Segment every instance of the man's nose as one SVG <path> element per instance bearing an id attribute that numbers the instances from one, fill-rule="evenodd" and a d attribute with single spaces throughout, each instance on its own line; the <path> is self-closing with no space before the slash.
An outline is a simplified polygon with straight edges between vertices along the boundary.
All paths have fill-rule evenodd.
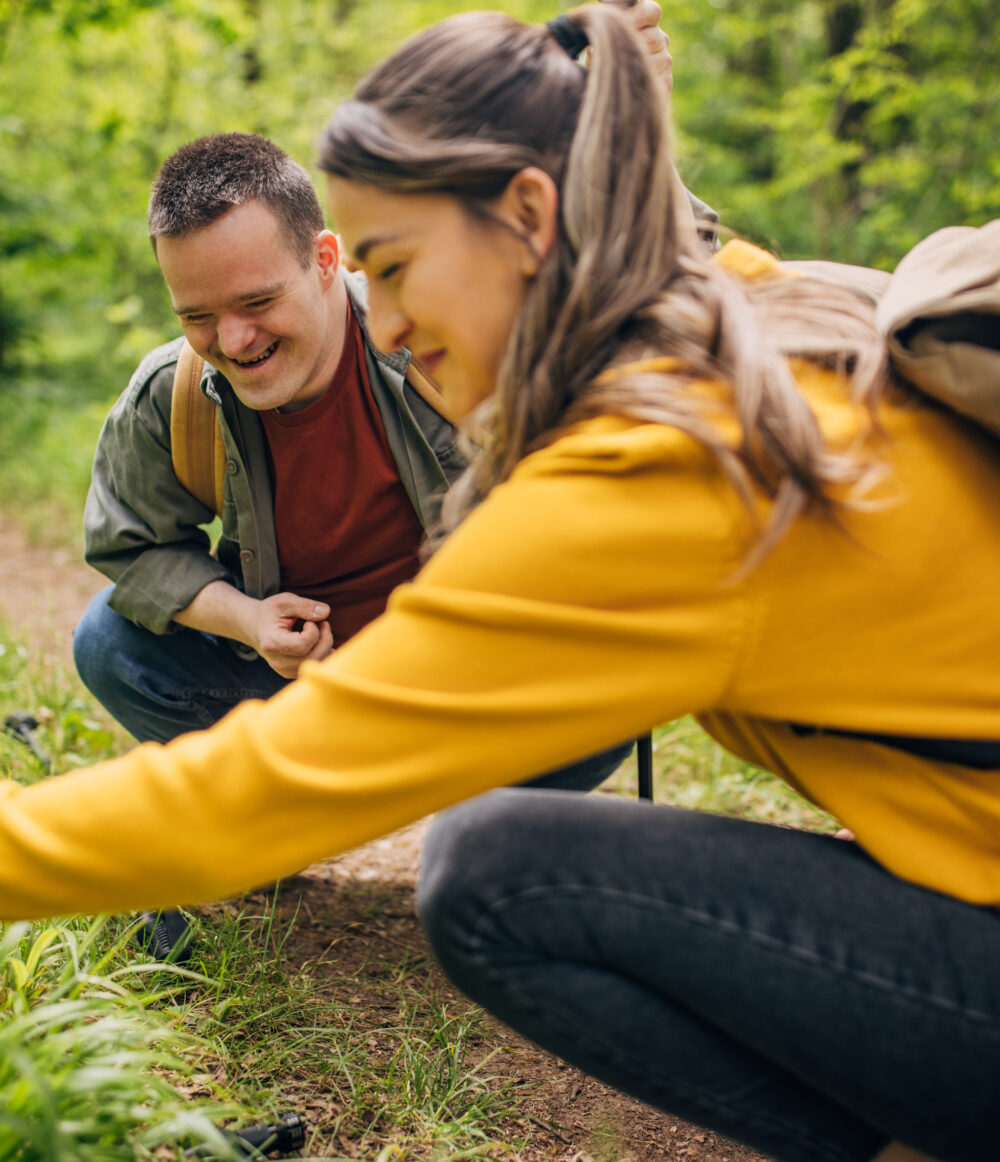
<path id="1" fill-rule="evenodd" d="M 233 359 L 252 353 L 258 329 L 255 323 L 245 316 L 237 314 L 227 314 L 220 316 L 218 324 L 218 345 L 223 354 Z"/>

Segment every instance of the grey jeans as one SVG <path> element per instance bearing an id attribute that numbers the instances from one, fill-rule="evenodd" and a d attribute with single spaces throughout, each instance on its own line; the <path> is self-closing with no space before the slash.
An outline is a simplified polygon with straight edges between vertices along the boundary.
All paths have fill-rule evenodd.
<path id="1" fill-rule="evenodd" d="M 650 1104 L 734 1138 L 782 1162 L 867 1162 L 896 1138 L 945 1162 L 979 1162 L 1000 1157 L 1000 915 L 900 881 L 875 864 L 855 843 L 759 824 L 605 797 L 518 789 L 494 792 L 440 815 L 427 840 L 419 899 L 423 923 L 441 964 L 459 987 L 515 1029 L 577 1066 Z"/>

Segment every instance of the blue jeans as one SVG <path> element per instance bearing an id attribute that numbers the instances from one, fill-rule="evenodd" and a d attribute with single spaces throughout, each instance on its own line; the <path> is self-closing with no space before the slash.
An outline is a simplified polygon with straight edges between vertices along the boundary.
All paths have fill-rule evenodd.
<path id="1" fill-rule="evenodd" d="M 665 1111 L 728 1135 L 782 1162 L 868 1162 L 892 1139 L 948 1162 L 980 1162 L 1000 1156 L 1000 914 L 897 880 L 850 841 L 625 800 L 513 789 L 493 793 L 439 815 L 425 845 L 418 905 L 429 939 L 447 973 L 461 989 L 521 1033 L 589 1073 Z"/>
<path id="2" fill-rule="evenodd" d="M 245 660 L 239 657 L 225 639 L 187 628 L 165 635 L 154 634 L 111 610 L 107 603 L 113 588 L 109 587 L 94 595 L 73 634 L 74 662 L 84 684 L 115 720 L 140 741 L 166 742 L 183 733 L 211 726 L 242 700 L 267 698 L 289 684 L 262 659 Z"/>
<path id="3" fill-rule="evenodd" d="M 183 733 L 211 726 L 244 699 L 266 699 L 289 684 L 290 680 L 280 677 L 263 659 L 243 660 L 224 639 L 187 628 L 165 635 L 154 634 L 112 611 L 107 603 L 113 588 L 108 587 L 92 598 L 74 634 L 74 660 L 83 683 L 111 716 L 139 740 L 165 742 Z M 532 780 L 532 786 L 588 791 L 600 784 L 619 766 L 632 748 L 632 741 Z"/>

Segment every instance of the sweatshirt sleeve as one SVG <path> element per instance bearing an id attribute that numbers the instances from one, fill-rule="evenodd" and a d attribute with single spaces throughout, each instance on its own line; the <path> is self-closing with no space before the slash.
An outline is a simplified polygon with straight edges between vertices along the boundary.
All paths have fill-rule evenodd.
<path id="1" fill-rule="evenodd" d="M 752 626 L 749 585 L 732 581 L 748 542 L 741 507 L 703 451 L 673 429 L 604 418 L 532 456 L 470 517 L 413 582 L 395 591 L 386 614 L 323 663 L 306 664 L 299 680 L 268 703 L 246 703 L 209 731 L 185 736 L 164 747 L 147 743 L 119 759 L 24 789 L 6 785 L 0 798 L 0 916 L 8 918 L 161 906 L 218 898 L 349 848 L 461 799 L 574 761 L 674 717 L 716 705 L 735 675 Z"/>

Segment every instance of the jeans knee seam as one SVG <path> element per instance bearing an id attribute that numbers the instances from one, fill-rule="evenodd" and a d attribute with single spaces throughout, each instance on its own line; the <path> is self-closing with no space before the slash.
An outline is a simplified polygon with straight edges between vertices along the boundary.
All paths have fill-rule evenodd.
<path id="1" fill-rule="evenodd" d="M 555 894 L 592 897 L 598 895 L 627 902 L 632 906 L 652 911 L 666 910 L 689 922 L 746 939 L 819 972 L 851 979 L 861 986 L 885 994 L 890 994 L 918 1009 L 926 1007 L 956 1015 L 976 1025 L 996 1025 L 996 1018 L 989 1014 L 965 1007 L 947 998 L 935 996 L 880 978 L 874 974 L 831 963 L 814 952 L 695 908 L 616 889 L 595 887 L 590 885 L 559 885 L 555 887 L 537 887 L 524 889 L 512 895 L 498 898 L 479 916 L 475 929 L 489 921 L 492 917 L 534 895 Z"/>
<path id="2" fill-rule="evenodd" d="M 267 700 L 274 693 L 243 687 L 238 688 L 225 688 L 191 689 L 183 691 L 183 697 L 189 699 L 204 697 L 213 698 L 224 701 L 242 702 L 248 700 Z"/>

